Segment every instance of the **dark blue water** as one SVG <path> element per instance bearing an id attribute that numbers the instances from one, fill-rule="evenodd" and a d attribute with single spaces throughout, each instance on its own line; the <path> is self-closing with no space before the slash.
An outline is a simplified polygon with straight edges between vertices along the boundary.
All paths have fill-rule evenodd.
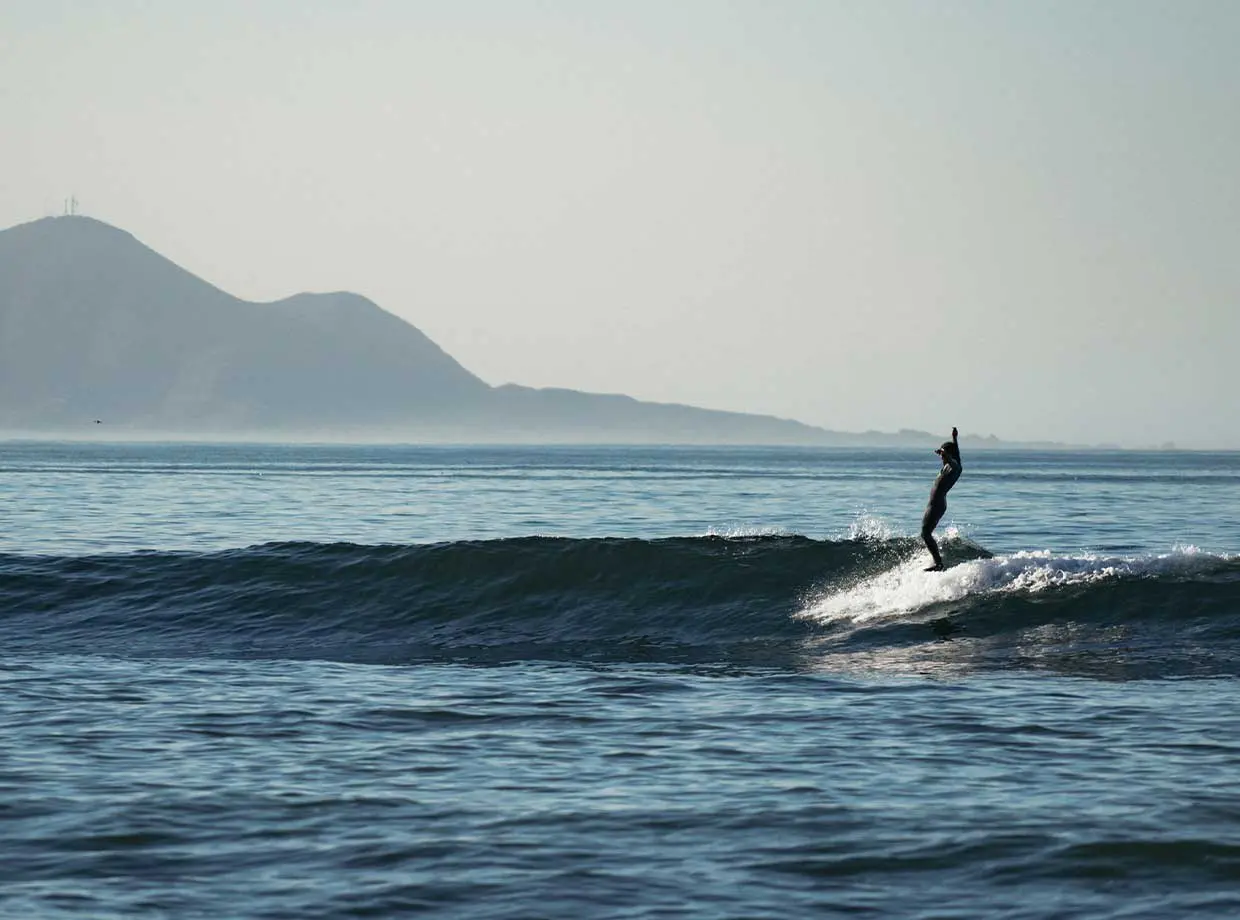
<path id="1" fill-rule="evenodd" d="M 5 444 L 0 457 L 0 915 L 16 917 L 741 917 L 1231 917 L 1240 914 L 1240 716 L 1240 454 L 969 452 L 940 531 L 950 570 L 932 574 L 915 532 L 936 467 L 933 453 L 890 451 Z"/>

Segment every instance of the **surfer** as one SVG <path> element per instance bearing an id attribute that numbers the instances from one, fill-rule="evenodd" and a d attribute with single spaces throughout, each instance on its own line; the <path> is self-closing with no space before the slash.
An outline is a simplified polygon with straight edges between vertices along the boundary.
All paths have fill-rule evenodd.
<path id="1" fill-rule="evenodd" d="M 935 563 L 925 571 L 938 571 L 944 568 L 943 562 L 933 532 L 946 510 L 946 495 L 961 475 L 962 467 L 958 442 L 958 430 L 952 427 L 952 440 L 944 442 L 935 452 L 941 458 L 943 465 L 932 487 L 928 504 L 923 515 L 921 535 Z"/>

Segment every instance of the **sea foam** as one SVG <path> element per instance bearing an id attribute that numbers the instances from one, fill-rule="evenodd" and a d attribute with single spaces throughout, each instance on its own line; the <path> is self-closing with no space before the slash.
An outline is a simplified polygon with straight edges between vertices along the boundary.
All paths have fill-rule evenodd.
<path id="1" fill-rule="evenodd" d="M 936 606 L 990 593 L 1020 593 L 1035 594 L 1053 589 L 1152 576 L 1189 575 L 1226 562 L 1228 557 L 1214 556 L 1187 545 L 1166 554 L 1125 557 L 1088 553 L 1065 555 L 1044 550 L 1019 551 L 1012 554 L 962 562 L 942 571 L 925 571 L 926 553 L 916 552 L 889 569 L 847 584 L 836 585 L 810 599 L 797 617 L 823 624 L 861 624 L 889 618 L 898 618 Z M 955 537 L 950 532 L 943 545 Z"/>

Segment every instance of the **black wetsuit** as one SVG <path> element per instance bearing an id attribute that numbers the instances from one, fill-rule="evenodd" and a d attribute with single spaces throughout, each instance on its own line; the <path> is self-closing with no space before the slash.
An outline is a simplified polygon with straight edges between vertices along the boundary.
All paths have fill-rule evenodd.
<path id="1" fill-rule="evenodd" d="M 942 560 L 932 533 L 947 509 L 946 495 L 959 478 L 962 471 L 962 464 L 957 451 L 955 455 L 944 450 L 942 454 L 944 463 L 932 487 L 928 504 L 923 515 L 921 535 L 932 555 L 936 567 L 942 567 Z"/>

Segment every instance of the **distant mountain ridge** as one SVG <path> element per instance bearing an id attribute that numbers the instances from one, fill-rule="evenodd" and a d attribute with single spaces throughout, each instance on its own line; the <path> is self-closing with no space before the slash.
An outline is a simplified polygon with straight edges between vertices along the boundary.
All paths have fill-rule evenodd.
<path id="1" fill-rule="evenodd" d="M 120 229 L 91 218 L 68 216 L 39 220 L 0 231 L 0 432 L 80 434 L 99 419 L 111 436 L 166 434 L 171 437 L 291 437 L 311 439 L 594 442 L 848 445 L 933 442 L 936 436 L 921 432 L 842 434 L 780 418 L 639 401 L 626 396 L 507 385 L 492 387 L 470 372 L 415 327 L 356 293 L 300 294 L 272 303 L 252 303 L 234 297 L 171 262 Z"/>
<path id="2" fill-rule="evenodd" d="M 432 416 L 442 404 L 483 400 L 491 388 L 454 361 L 418 330 L 355 294 L 298 295 L 270 304 L 252 304 L 229 295 L 150 250 L 127 233 L 86 217 L 45 219 L 0 232 L 0 426 L 55 428 L 93 417 L 138 430 L 250 429 L 311 427 L 386 421 L 394 402 Z"/>

